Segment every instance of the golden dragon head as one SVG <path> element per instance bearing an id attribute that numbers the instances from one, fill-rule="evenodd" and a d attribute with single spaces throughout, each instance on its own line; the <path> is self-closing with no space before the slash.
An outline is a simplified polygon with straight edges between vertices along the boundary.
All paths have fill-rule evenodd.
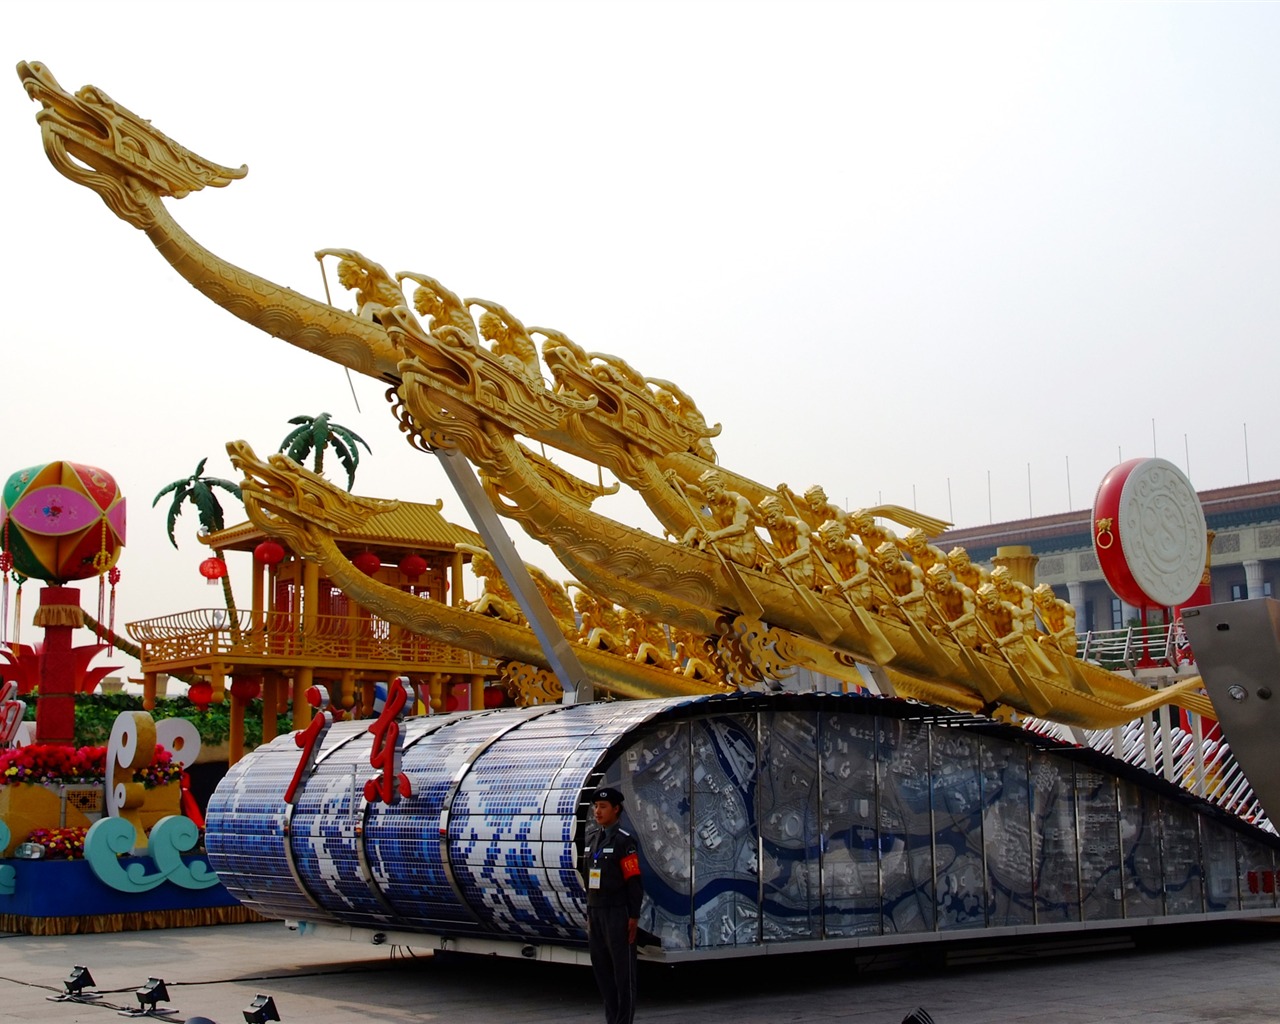
<path id="1" fill-rule="evenodd" d="M 401 502 L 354 496 L 282 455 L 273 453 L 265 462 L 258 458 L 246 441 L 230 441 L 226 447 L 232 463 L 244 476 L 241 485 L 243 501 L 250 520 L 263 531 L 287 541 L 292 549 L 301 556 L 313 555 L 318 551 L 317 536 L 338 535 L 358 529 L 372 516 L 395 509 Z"/>
<path id="2" fill-rule="evenodd" d="M 64 176 L 95 191 L 118 217 L 144 230 L 154 224 L 160 197 L 180 198 L 208 186 L 222 187 L 247 174 L 247 167 L 227 168 L 205 160 L 153 128 L 150 123 L 112 100 L 105 92 L 89 84 L 72 95 L 65 91 L 42 63 L 24 61 L 17 64 L 17 72 L 29 97 L 43 105 L 37 116 L 46 153 L 56 169 Z"/>

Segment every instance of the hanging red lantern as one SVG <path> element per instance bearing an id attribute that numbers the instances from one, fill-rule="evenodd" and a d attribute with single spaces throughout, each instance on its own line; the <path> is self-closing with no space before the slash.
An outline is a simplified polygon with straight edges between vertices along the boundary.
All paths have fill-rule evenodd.
<path id="1" fill-rule="evenodd" d="M 428 564 L 425 558 L 415 553 L 411 553 L 402 558 L 398 566 L 401 573 L 410 580 L 415 580 L 427 570 Z"/>
<path id="2" fill-rule="evenodd" d="M 237 678 L 232 681 L 230 689 L 234 697 L 246 702 L 256 699 L 261 693 L 261 682 L 254 678 Z"/>
<path id="3" fill-rule="evenodd" d="M 505 701 L 506 695 L 502 688 L 494 686 L 484 688 L 483 695 L 483 704 L 486 709 L 494 709 L 502 706 Z"/>
<path id="4" fill-rule="evenodd" d="M 256 560 L 271 567 L 278 564 L 285 558 L 286 553 L 284 547 L 276 541 L 266 540 L 256 546 L 253 553 Z"/>
<path id="5" fill-rule="evenodd" d="M 376 574 L 381 568 L 381 560 L 378 555 L 370 551 L 366 551 L 356 556 L 352 561 L 356 568 L 367 575 L 371 576 Z"/>
<path id="6" fill-rule="evenodd" d="M 212 556 L 200 562 L 199 569 L 201 575 L 205 577 L 210 584 L 214 584 L 220 579 L 227 575 L 227 568 L 225 562 L 218 558 Z"/>
<path id="7" fill-rule="evenodd" d="M 450 695 L 446 704 L 446 710 L 451 713 L 455 713 L 464 709 L 461 695 Z"/>
<path id="8" fill-rule="evenodd" d="M 190 701 L 202 711 L 207 709 L 212 700 L 213 693 L 211 684 L 206 681 L 198 681 L 190 685 L 187 696 Z"/>

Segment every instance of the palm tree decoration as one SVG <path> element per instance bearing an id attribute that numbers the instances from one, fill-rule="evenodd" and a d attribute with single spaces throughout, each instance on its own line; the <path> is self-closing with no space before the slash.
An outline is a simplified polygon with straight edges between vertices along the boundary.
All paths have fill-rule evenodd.
<path id="1" fill-rule="evenodd" d="M 208 458 L 200 460 L 193 474 L 169 484 L 158 493 L 153 501 L 154 508 L 167 493 L 173 495 L 167 518 L 168 537 L 176 550 L 178 546 L 174 534 L 176 520 L 188 502 L 195 506 L 202 530 L 211 534 L 224 528 L 224 513 L 214 489 L 221 489 L 242 500 L 241 488 L 227 479 L 202 476 Z M 224 598 L 233 632 L 238 632 L 238 616 L 232 592 L 229 574 L 224 573 L 221 578 Z M 213 555 L 226 564 L 222 551 L 215 551 Z"/>
<path id="2" fill-rule="evenodd" d="M 314 451 L 313 470 L 318 476 L 323 474 L 324 455 L 327 448 L 332 448 L 347 472 L 348 480 L 347 489 L 351 490 L 359 460 L 359 446 L 370 452 L 369 446 L 361 437 L 345 426 L 332 421 L 329 413 L 325 412 L 314 418 L 304 415 L 291 418 L 288 422 L 296 427 L 283 440 L 278 450 L 297 463 L 302 464 Z"/>

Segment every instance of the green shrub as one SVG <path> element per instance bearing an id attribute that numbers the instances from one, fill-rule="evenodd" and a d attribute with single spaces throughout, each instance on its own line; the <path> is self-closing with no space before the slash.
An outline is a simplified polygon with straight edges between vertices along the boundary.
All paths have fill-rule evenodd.
<path id="1" fill-rule="evenodd" d="M 123 711 L 143 710 L 142 697 L 124 693 L 105 694 L 75 694 L 75 745 L 80 746 L 107 745 L 115 719 Z M 175 717 L 186 718 L 194 723 L 204 746 L 217 746 L 226 742 L 230 733 L 230 699 L 222 704 L 211 704 L 203 711 L 184 696 L 157 700 L 152 715 L 157 720 Z M 245 724 L 245 748 L 249 751 L 262 743 L 261 715 L 262 701 L 254 700 L 247 709 Z M 292 730 L 291 710 L 277 716 L 277 733 L 286 733 Z M 36 713 L 36 691 L 22 696 L 27 704 L 25 719 L 34 721 Z"/>

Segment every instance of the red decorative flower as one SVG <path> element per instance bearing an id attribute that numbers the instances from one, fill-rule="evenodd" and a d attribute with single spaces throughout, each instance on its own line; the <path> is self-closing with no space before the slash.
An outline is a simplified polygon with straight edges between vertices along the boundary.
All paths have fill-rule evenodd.
<path id="1" fill-rule="evenodd" d="M 77 748 L 54 744 L 32 744 L 27 746 L 0 750 L 0 784 L 33 784 L 48 785 L 71 784 L 104 784 L 106 777 L 106 746 L 88 746 Z M 133 772 L 133 781 L 143 783 L 148 789 L 176 781 L 181 777 L 181 767 L 172 765 L 172 753 L 157 745 L 156 755 L 151 764 Z"/>
<path id="2" fill-rule="evenodd" d="M 75 859 L 84 857 L 84 842 L 88 827 L 59 827 L 57 828 L 39 828 L 32 831 L 26 841 L 38 844 L 44 848 L 46 859 Z"/>

